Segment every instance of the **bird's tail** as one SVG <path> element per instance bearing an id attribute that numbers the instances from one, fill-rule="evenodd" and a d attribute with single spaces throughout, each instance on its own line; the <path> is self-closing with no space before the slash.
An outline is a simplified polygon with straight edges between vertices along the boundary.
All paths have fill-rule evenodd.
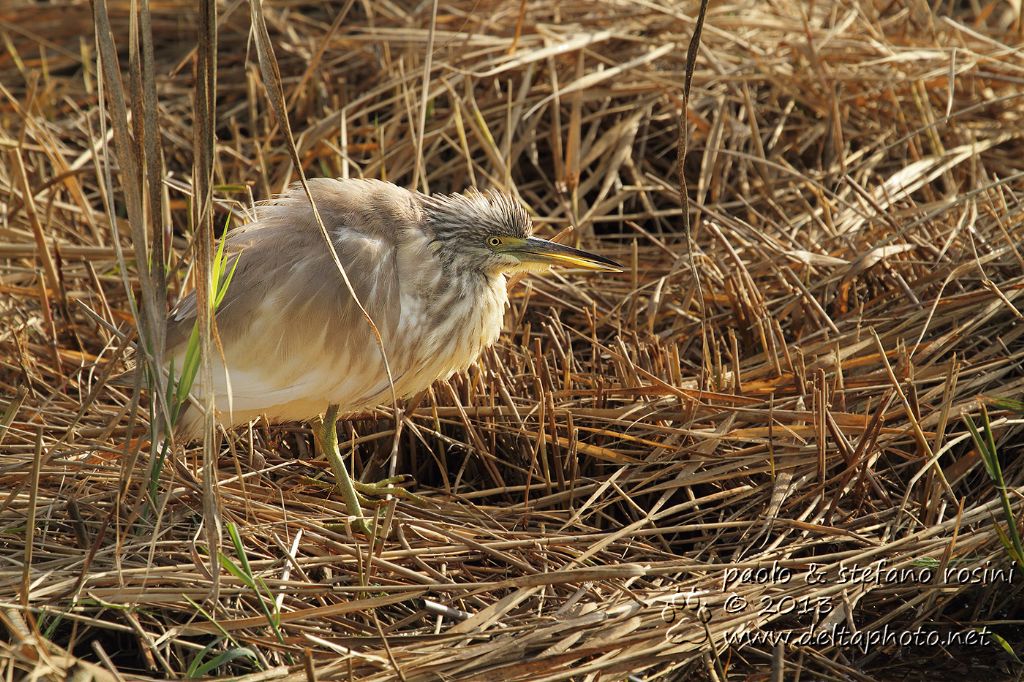
<path id="1" fill-rule="evenodd" d="M 182 411 L 174 427 L 175 439 L 181 443 L 187 443 L 197 439 L 201 436 L 205 421 L 202 409 L 190 401 L 188 404 L 182 406 Z M 136 385 L 139 367 L 133 367 L 123 372 L 110 376 L 105 383 L 112 387 L 133 389 Z M 143 388 L 148 388 L 143 380 Z"/>
<path id="2" fill-rule="evenodd" d="M 121 388 L 133 388 L 136 383 L 137 368 L 133 368 L 123 372 L 110 376 L 105 383 L 110 386 Z"/>
<path id="3" fill-rule="evenodd" d="M 187 443 L 198 439 L 202 434 L 205 420 L 203 411 L 193 403 L 185 406 L 174 428 L 175 438 L 178 443 Z"/>

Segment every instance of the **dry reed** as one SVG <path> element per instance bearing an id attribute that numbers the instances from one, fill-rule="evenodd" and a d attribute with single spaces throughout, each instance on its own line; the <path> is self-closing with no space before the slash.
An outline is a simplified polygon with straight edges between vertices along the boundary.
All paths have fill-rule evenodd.
<path id="1" fill-rule="evenodd" d="M 969 672 L 985 679 L 1013 678 L 1021 645 L 1020 576 L 992 575 L 968 583 L 946 569 L 1011 569 L 1000 497 L 961 417 L 987 405 L 1012 512 L 1020 517 L 1022 417 L 1008 401 L 1023 393 L 1024 98 L 1020 19 L 1008 3 L 712 2 L 685 115 L 693 251 L 688 253 L 675 172 L 685 50 L 694 26 L 695 3 L 461 1 L 433 3 L 275 0 L 262 8 L 295 143 L 294 155 L 263 83 L 246 3 L 228 0 L 217 5 L 216 60 L 192 1 L 131 2 L 65 0 L 0 8 L 0 582 L 0 666 L 6 679 L 130 679 L 231 673 L 248 680 L 365 679 L 766 679 L 931 679 Z M 121 368 L 140 315 L 143 338 L 158 339 L 162 312 L 208 266 L 210 235 L 296 179 L 298 162 L 307 176 L 375 176 L 437 192 L 495 185 L 518 193 L 548 236 L 574 224 L 572 239 L 629 265 L 619 277 L 556 272 L 515 285 L 504 337 L 468 374 L 435 386 L 404 414 L 397 465 L 429 503 L 388 506 L 391 535 L 371 545 L 344 524 L 344 506 L 314 479 L 327 471 L 304 425 L 261 425 L 173 453 L 150 492 L 148 424 L 160 408 L 105 383 Z M 990 631 L 987 645 L 734 644 L 737 630 L 816 632 L 840 626 L 856 631 Z M 386 474 L 395 426 L 384 410 L 343 425 L 358 469 L 368 481 Z M 894 580 L 849 579 L 850 571 L 881 566 L 902 571 Z"/>

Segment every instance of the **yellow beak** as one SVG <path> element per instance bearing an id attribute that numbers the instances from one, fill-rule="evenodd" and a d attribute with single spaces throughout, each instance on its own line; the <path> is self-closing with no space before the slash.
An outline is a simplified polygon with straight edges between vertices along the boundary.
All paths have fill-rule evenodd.
<path id="1" fill-rule="evenodd" d="M 520 260 L 587 269 L 615 272 L 622 272 L 621 266 L 613 261 L 601 256 L 536 237 L 529 237 L 511 249 Z"/>

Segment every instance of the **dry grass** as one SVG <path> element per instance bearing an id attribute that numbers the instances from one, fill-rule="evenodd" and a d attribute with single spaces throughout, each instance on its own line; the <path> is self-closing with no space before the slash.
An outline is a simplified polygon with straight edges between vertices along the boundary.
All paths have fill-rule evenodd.
<path id="1" fill-rule="evenodd" d="M 260 679 L 745 679 L 802 672 L 804 679 L 1008 678 L 1020 667 L 994 639 L 986 646 L 727 645 L 735 628 L 965 631 L 985 626 L 1020 651 L 1021 575 L 968 585 L 942 579 L 942 568 L 1012 567 L 999 535 L 1009 528 L 999 496 L 961 418 L 987 400 L 1012 513 L 1021 515 L 1023 419 L 997 400 L 1024 393 L 1024 207 L 1024 99 L 1020 20 L 1007 3 L 843 2 L 711 3 L 686 116 L 693 252 L 688 254 L 675 171 L 685 52 L 697 6 L 639 2 L 444 2 L 431 32 L 432 3 L 275 1 L 263 8 L 299 160 L 308 176 L 370 175 L 439 192 L 494 185 L 517 191 L 548 235 L 574 224 L 579 242 L 629 265 L 619 277 L 554 272 L 516 285 L 502 341 L 466 375 L 435 386 L 405 415 L 396 465 L 430 503 L 389 507 L 391 535 L 374 546 L 344 525 L 343 505 L 309 477 L 325 473 L 306 426 L 252 427 L 211 446 L 175 450 L 148 496 L 153 448 L 146 440 L 147 404 L 104 383 L 124 366 L 125 334 L 136 327 L 126 283 L 159 334 L 164 256 L 169 305 L 209 258 L 209 233 L 298 176 L 263 83 L 245 2 L 220 3 L 215 101 L 195 85 L 208 77 L 192 1 L 164 0 L 152 4 L 152 61 L 130 46 L 136 35 L 127 0 L 107 0 L 126 102 L 120 112 L 113 80 L 101 83 L 90 5 L 66 1 L 0 8 L 0 481 L 0 619 L 8 634 L 0 653 L 5 678 L 177 678 L 228 651 L 240 656 L 208 671 Z M 395 426 L 384 411 L 346 425 L 359 470 L 368 481 L 386 474 Z M 934 571 L 934 580 L 841 580 L 840 568 L 879 566 Z M 774 566 L 794 577 L 723 584 L 727 569 Z M 225 556 L 215 580 L 210 553 Z M 813 563 L 826 579 L 807 584 Z"/>

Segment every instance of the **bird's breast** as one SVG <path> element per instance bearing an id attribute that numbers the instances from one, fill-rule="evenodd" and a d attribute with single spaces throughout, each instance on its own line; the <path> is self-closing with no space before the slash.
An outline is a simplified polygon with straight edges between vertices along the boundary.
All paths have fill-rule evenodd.
<path id="1" fill-rule="evenodd" d="M 495 342 L 500 335 L 506 306 L 508 301 L 504 276 L 451 283 L 432 292 L 421 292 L 408 298 L 408 305 L 403 307 L 401 324 L 409 338 L 417 338 L 415 357 L 408 357 L 409 368 L 416 378 L 409 394 L 422 390 L 438 379 L 446 378 L 459 371 L 463 371 L 473 364 L 484 350 Z"/>

